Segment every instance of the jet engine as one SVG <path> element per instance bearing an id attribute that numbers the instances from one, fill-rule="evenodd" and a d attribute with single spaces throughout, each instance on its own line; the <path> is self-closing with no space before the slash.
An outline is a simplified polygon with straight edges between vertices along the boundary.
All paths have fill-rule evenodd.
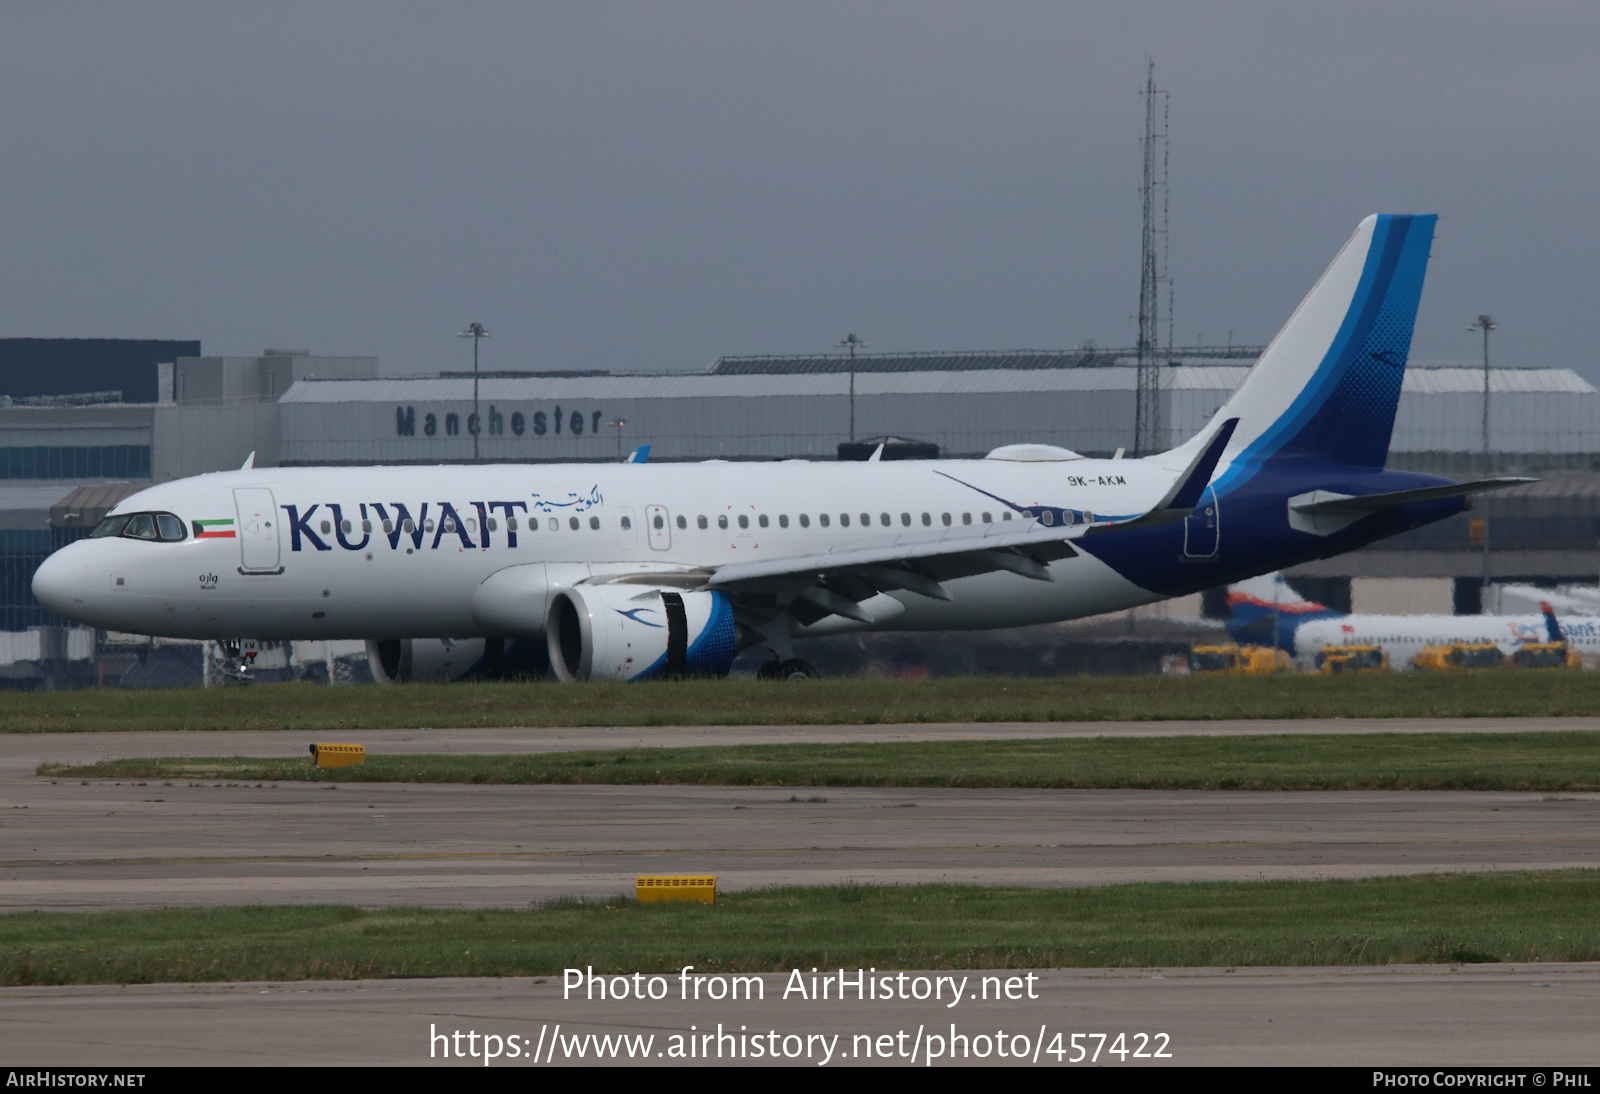
<path id="1" fill-rule="evenodd" d="M 428 639 L 426 638 L 367 640 L 368 660 L 374 679 L 379 683 L 440 683 L 479 679 L 486 680 L 544 678 L 548 667 L 545 642 L 498 638 Z"/>
<path id="2" fill-rule="evenodd" d="M 610 680 L 630 681 L 664 677 L 726 675 L 739 648 L 739 629 L 727 594 L 714 591 L 692 591 L 618 583 L 575 586 L 553 594 L 546 620 L 548 651 L 554 674 L 563 681 Z"/>

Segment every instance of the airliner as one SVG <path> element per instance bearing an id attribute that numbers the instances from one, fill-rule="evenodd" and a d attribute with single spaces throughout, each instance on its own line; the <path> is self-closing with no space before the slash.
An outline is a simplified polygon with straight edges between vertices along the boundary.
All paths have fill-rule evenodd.
<path id="1" fill-rule="evenodd" d="M 795 638 L 869 630 L 937 630 L 1011 627 L 1122 610 L 1343 552 L 1462 512 L 1472 494 L 1530 480 L 1462 482 L 1384 468 L 1436 217 L 1380 214 L 1365 219 L 1213 420 L 1182 446 L 1140 458 L 1090 459 L 1051 445 L 1013 445 L 967 460 L 660 464 L 656 463 L 246 468 L 159 484 L 121 501 L 91 536 L 51 554 L 34 575 L 34 595 L 56 614 L 93 627 L 161 636 L 223 640 L 366 639 L 382 679 L 408 679 L 442 649 L 464 662 L 494 664 L 516 647 L 542 652 L 561 681 L 726 674 L 739 651 L 760 646 L 771 654 L 766 676 L 814 675 L 792 652 Z"/>
<path id="2" fill-rule="evenodd" d="M 1540 615 L 1378 615 L 1342 613 L 1296 594 L 1278 574 L 1271 574 L 1236 583 L 1227 589 L 1230 614 L 1227 626 L 1230 636 L 1242 644 L 1271 644 L 1276 626 L 1276 644 L 1291 654 L 1303 667 L 1312 667 L 1317 653 L 1327 646 L 1357 645 L 1382 647 L 1394 669 L 1412 669 L 1412 659 L 1425 645 L 1494 644 L 1508 657 L 1524 644 L 1564 641 L 1591 666 L 1600 654 L 1600 618 L 1592 616 L 1558 617 L 1546 602 Z"/>

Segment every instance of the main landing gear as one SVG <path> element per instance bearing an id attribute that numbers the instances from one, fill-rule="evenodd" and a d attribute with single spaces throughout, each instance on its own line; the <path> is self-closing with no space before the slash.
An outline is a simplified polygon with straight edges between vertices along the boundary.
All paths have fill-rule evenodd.
<path id="1" fill-rule="evenodd" d="M 814 665 L 802 659 L 790 658 L 788 659 L 775 659 L 761 666 L 757 673 L 757 680 L 800 680 L 819 679 L 821 674 Z"/>

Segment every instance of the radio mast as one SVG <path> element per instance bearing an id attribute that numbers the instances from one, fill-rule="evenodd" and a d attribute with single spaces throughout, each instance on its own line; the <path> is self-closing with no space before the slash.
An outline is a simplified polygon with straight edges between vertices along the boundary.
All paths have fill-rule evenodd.
<path id="1" fill-rule="evenodd" d="M 1147 82 L 1141 94 L 1146 109 L 1143 143 L 1142 220 L 1142 251 L 1137 358 L 1136 414 L 1134 454 L 1141 457 L 1161 450 L 1161 365 L 1159 349 L 1161 310 L 1160 295 L 1164 285 L 1167 293 L 1167 349 L 1169 358 L 1172 346 L 1172 284 L 1167 272 L 1168 244 L 1168 140 L 1169 92 L 1157 89 L 1154 82 L 1154 59 L 1148 61 Z"/>

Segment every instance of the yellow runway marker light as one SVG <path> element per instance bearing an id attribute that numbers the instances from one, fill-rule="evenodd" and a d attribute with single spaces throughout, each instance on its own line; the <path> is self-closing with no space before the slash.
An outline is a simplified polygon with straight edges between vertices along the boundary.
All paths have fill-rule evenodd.
<path id="1" fill-rule="evenodd" d="M 679 901 L 714 903 L 716 894 L 716 876 L 698 875 L 649 875 L 636 877 L 636 898 L 639 903 Z"/>
<path id="2" fill-rule="evenodd" d="M 328 768 L 352 766 L 362 764 L 366 757 L 364 746 L 359 744 L 323 743 L 313 743 L 309 747 L 315 766 L 322 768 Z"/>

